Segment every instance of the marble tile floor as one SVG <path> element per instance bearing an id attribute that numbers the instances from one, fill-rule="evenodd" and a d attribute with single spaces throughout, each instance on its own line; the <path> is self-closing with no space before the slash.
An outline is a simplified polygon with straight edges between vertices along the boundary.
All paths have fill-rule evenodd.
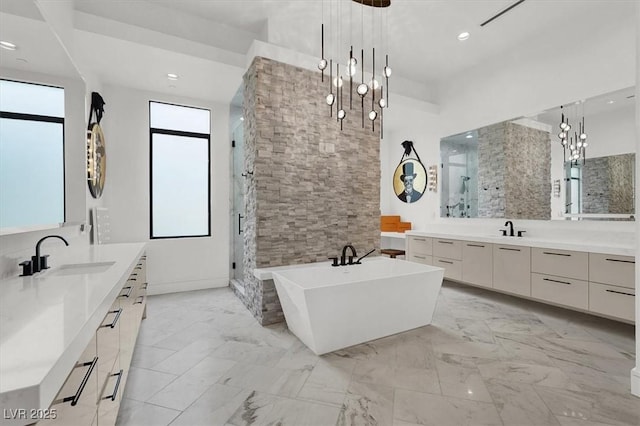
<path id="1" fill-rule="evenodd" d="M 143 321 L 118 419 L 118 426 L 283 425 L 392 425 L 401 426 L 424 425 L 503 425 L 507 426 L 544 425 L 573 426 L 640 425 L 640 399 L 631 395 L 629 374 L 635 363 L 634 326 L 444 281 L 432 325 L 321 356 L 314 355 L 287 330 L 285 323 L 262 328 L 228 288 L 215 289 L 148 297 L 148 318 Z"/>

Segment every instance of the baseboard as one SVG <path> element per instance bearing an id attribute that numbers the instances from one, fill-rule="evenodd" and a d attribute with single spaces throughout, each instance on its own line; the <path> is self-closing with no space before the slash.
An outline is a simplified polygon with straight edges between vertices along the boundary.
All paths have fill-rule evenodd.
<path id="1" fill-rule="evenodd" d="M 217 278 L 215 279 L 203 280 L 185 281 L 165 283 L 156 283 L 150 282 L 147 291 L 149 295 L 155 295 L 188 291 L 226 287 L 229 285 L 229 278 Z"/>
<path id="2" fill-rule="evenodd" d="M 640 397 L 640 369 L 637 367 L 631 370 L 631 393 L 636 396 Z"/>

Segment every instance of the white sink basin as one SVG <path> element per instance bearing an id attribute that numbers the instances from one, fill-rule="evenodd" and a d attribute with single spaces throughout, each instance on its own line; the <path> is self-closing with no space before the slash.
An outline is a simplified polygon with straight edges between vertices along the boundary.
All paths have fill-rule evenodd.
<path id="1" fill-rule="evenodd" d="M 107 262 L 100 262 L 69 264 L 65 264 L 60 266 L 53 274 L 60 275 L 66 275 L 87 274 L 100 273 L 104 272 L 116 263 L 113 261 L 109 261 Z"/>

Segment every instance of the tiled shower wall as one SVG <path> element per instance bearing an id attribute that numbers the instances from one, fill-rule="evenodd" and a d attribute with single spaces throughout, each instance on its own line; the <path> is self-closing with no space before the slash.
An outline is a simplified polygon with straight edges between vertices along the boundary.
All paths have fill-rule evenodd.
<path id="1" fill-rule="evenodd" d="M 551 186 L 550 179 L 551 150 L 549 133 L 544 131 L 508 122 L 504 122 L 478 129 L 478 217 L 496 218 L 503 217 L 511 219 L 550 219 L 551 214 L 550 199 Z"/>
<path id="2" fill-rule="evenodd" d="M 378 126 L 373 132 L 369 121 L 362 127 L 359 97 L 354 98 L 354 110 L 349 110 L 348 92 L 343 96 L 347 114 L 342 131 L 324 100 L 329 90 L 328 75 L 321 83 L 320 74 L 265 58 L 256 57 L 244 78 L 245 170 L 254 172 L 246 180 L 244 246 L 245 294 L 239 296 L 261 324 L 266 325 L 284 320 L 273 282 L 257 280 L 252 274 L 254 268 L 328 261 L 327 257 L 337 255 L 346 243 L 354 245 L 360 255 L 380 246 L 380 144 Z"/>

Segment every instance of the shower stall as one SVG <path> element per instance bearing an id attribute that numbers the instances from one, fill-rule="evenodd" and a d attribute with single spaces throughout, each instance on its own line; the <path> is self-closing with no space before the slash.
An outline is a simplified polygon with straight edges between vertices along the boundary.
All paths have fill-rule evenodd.
<path id="1" fill-rule="evenodd" d="M 441 217 L 455 217 L 459 218 L 472 217 L 478 217 L 478 166 L 477 131 L 471 131 L 441 139 L 440 151 L 441 155 L 441 179 L 442 183 L 441 194 Z"/>

